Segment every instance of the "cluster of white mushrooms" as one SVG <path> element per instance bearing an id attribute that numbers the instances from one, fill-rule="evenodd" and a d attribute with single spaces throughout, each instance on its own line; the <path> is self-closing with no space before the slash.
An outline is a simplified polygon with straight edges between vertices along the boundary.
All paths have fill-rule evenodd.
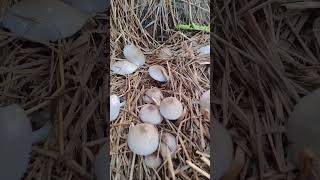
<path id="1" fill-rule="evenodd" d="M 164 119 L 171 120 L 177 120 L 183 116 L 184 112 L 183 104 L 176 97 L 165 97 L 159 88 L 153 87 L 147 90 L 146 90 L 142 98 L 143 102 L 145 103 L 141 108 L 138 115 L 141 122 L 135 125 L 132 125 L 129 129 L 127 143 L 128 141 L 128 146 L 131 151 L 138 155 L 144 156 L 144 161 L 146 166 L 156 169 L 162 164 L 162 159 L 167 159 L 170 171 L 170 172 L 174 172 L 171 158 L 174 158 L 174 153 L 177 149 L 176 137 L 172 134 L 168 132 L 163 132 L 160 134 L 156 126 L 160 124 Z M 116 74 L 125 75 L 130 74 L 134 72 L 145 63 L 145 58 L 142 52 L 138 48 L 133 45 L 125 45 L 123 52 L 126 60 L 117 61 L 111 66 L 111 70 Z M 157 65 L 149 66 L 148 72 L 151 78 L 159 82 L 168 82 L 170 79 L 166 70 L 163 66 Z M 121 107 L 126 103 L 120 102 L 120 98 L 116 95 L 110 95 L 110 120 L 113 121 L 117 119 Z M 210 89 L 204 93 L 200 99 L 201 112 L 207 117 L 209 117 L 210 103 Z M 163 59 L 170 58 L 172 54 L 169 48 L 162 48 L 158 56 Z M 204 47 L 202 54 L 208 53 L 208 49 Z"/>

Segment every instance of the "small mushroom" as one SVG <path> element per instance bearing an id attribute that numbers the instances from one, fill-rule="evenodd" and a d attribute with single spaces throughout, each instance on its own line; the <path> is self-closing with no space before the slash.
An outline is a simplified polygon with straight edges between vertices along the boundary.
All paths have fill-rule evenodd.
<path id="1" fill-rule="evenodd" d="M 218 122 L 214 122 L 213 133 L 213 155 L 214 153 L 213 160 L 214 164 L 213 175 L 213 179 L 217 179 L 218 180 L 227 173 L 231 165 L 231 164 L 233 157 L 233 145 L 230 133 Z"/>
<path id="2" fill-rule="evenodd" d="M 297 163 L 303 163 L 300 161 L 309 157 L 314 160 L 316 159 L 320 159 L 320 143 L 318 139 L 320 136 L 320 113 L 319 109 L 320 103 L 320 89 L 318 89 L 313 92 L 305 97 L 301 98 L 294 108 L 293 112 L 290 115 L 288 122 L 288 129 L 287 134 L 289 141 L 291 144 L 288 149 L 288 154 L 293 156 L 289 156 L 290 160 Z M 297 154 L 301 155 L 300 159 L 299 161 Z"/>
<path id="3" fill-rule="evenodd" d="M 112 121 L 116 120 L 119 114 L 120 110 L 120 108 L 126 103 L 124 102 L 120 103 L 120 100 L 118 96 L 116 95 L 111 95 L 110 98 L 110 121 Z"/>
<path id="4" fill-rule="evenodd" d="M 170 58 L 172 55 L 172 53 L 170 49 L 168 48 L 164 48 L 160 50 L 159 57 L 162 59 Z"/>
<path id="5" fill-rule="evenodd" d="M 150 155 L 144 157 L 144 161 L 147 167 L 156 169 L 161 165 L 162 161 L 161 157 L 158 155 L 156 154 L 158 153 L 154 153 Z"/>
<path id="6" fill-rule="evenodd" d="M 139 67 L 143 65 L 144 65 L 145 61 L 145 57 L 141 50 L 135 46 L 133 45 L 126 45 L 123 50 L 123 53 L 127 60 Z"/>
<path id="7" fill-rule="evenodd" d="M 201 96 L 200 101 L 200 107 L 202 114 L 203 114 L 207 117 L 210 117 L 210 90 L 208 90 Z"/>
<path id="8" fill-rule="evenodd" d="M 171 120 L 175 120 L 179 118 L 182 115 L 183 111 L 183 107 L 181 102 L 177 99 L 173 97 L 168 97 L 164 99 L 163 99 L 161 103 L 160 104 L 160 111 L 161 115 L 167 119 Z"/>
<path id="9" fill-rule="evenodd" d="M 149 104 L 145 104 L 141 109 L 139 113 L 139 116 L 142 121 L 146 123 L 155 124 L 160 124 L 163 118 L 162 117 L 160 114 L 158 107 L 155 105 Z"/>
<path id="10" fill-rule="evenodd" d="M 11 105 L 0 108 L 0 142 L 1 146 L 0 151 L 0 180 L 16 180 L 21 179 L 26 171 L 28 164 L 30 156 L 32 143 L 32 131 L 31 124 L 26 114 L 22 108 L 16 104 Z"/>
<path id="11" fill-rule="evenodd" d="M 158 105 L 160 105 L 160 103 L 162 100 L 164 96 L 163 95 L 160 89 L 156 87 L 154 87 L 146 91 L 144 96 L 143 97 L 143 101 L 146 103 L 151 103 L 155 102 Z"/>
<path id="12" fill-rule="evenodd" d="M 128 61 L 124 60 L 122 61 L 118 61 L 114 63 L 111 67 L 111 69 L 115 74 L 126 75 L 131 74 L 137 70 L 138 66 L 137 66 L 134 64 Z"/>
<path id="13" fill-rule="evenodd" d="M 108 172 L 106 170 L 107 166 L 109 166 L 107 162 L 107 150 L 106 145 L 103 145 L 100 149 L 98 153 L 95 158 L 94 168 L 96 177 L 97 177 L 97 180 L 106 180 L 108 176 Z"/>
<path id="14" fill-rule="evenodd" d="M 169 133 L 165 132 L 162 135 L 161 142 L 162 144 L 160 146 L 160 151 L 162 156 L 165 157 L 168 155 L 172 156 L 172 153 L 176 151 L 177 147 L 176 137 Z"/>
<path id="15" fill-rule="evenodd" d="M 161 82 L 167 82 L 169 80 L 169 76 L 168 76 L 165 68 L 159 65 L 154 65 L 150 67 L 149 67 L 148 71 L 150 76 L 155 80 Z"/>
<path id="16" fill-rule="evenodd" d="M 153 153 L 157 150 L 159 143 L 159 136 L 157 128 L 154 125 L 146 123 L 141 123 L 143 124 L 138 124 L 133 126 L 129 128 L 128 139 L 128 148 L 136 154 L 145 156 L 149 155 Z"/>
<path id="17" fill-rule="evenodd" d="M 197 51 L 199 54 L 200 55 L 205 55 L 210 54 L 210 45 L 208 45 L 203 47 L 202 47 L 197 50 Z"/>
<path id="18" fill-rule="evenodd" d="M 164 132 L 162 136 L 162 142 L 160 144 L 160 154 L 161 154 L 163 158 L 167 159 L 168 163 L 169 170 L 173 179 L 176 179 L 175 176 L 172 159 L 172 153 L 176 150 L 177 146 L 175 137 L 172 134 Z"/>

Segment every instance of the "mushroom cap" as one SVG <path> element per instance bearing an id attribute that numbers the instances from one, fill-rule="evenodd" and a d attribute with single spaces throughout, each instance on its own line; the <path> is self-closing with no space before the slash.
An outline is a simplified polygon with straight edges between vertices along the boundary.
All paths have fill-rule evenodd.
<path id="1" fill-rule="evenodd" d="M 177 99 L 173 97 L 168 97 L 164 99 L 163 99 L 160 105 L 160 111 L 161 115 L 167 119 L 171 120 L 175 120 L 179 118 L 182 115 L 183 111 L 183 107 L 181 102 Z"/>
<path id="2" fill-rule="evenodd" d="M 154 153 L 150 155 L 144 157 L 144 161 L 147 167 L 156 169 L 157 168 L 161 165 L 162 161 L 161 157 L 156 154 L 158 153 Z"/>
<path id="3" fill-rule="evenodd" d="M 1 146 L 0 151 L 0 179 L 7 180 L 16 180 L 21 179 L 25 172 L 26 171 L 30 156 L 32 143 L 32 130 L 30 121 L 28 119 L 26 114 L 23 109 L 16 104 L 11 105 L 0 108 L 0 142 Z"/>
<path id="4" fill-rule="evenodd" d="M 162 117 L 160 114 L 159 110 L 157 106 L 152 104 L 145 104 L 141 109 L 139 113 L 139 116 L 142 121 L 146 123 L 155 124 L 160 124 L 163 118 Z"/>
<path id="5" fill-rule="evenodd" d="M 311 148 L 316 155 L 320 157 L 320 143 L 318 139 L 320 137 L 320 133 L 319 129 L 320 125 L 320 113 L 319 109 L 320 103 L 320 89 L 318 89 L 313 92 L 305 97 L 301 98 L 294 108 L 293 112 L 290 115 L 288 122 L 288 131 L 287 135 L 290 142 L 299 146 L 303 146 Z"/>
<path id="6" fill-rule="evenodd" d="M 150 67 L 149 67 L 148 71 L 150 76 L 155 80 L 161 82 L 166 82 L 168 81 L 168 77 L 167 72 L 165 68 L 159 65 L 154 65 Z"/>
<path id="7" fill-rule="evenodd" d="M 75 8 L 86 13 L 90 13 L 103 12 L 107 10 L 108 0 L 62 0 L 65 2 Z"/>
<path id="8" fill-rule="evenodd" d="M 143 156 L 149 155 L 153 153 L 157 150 L 159 143 L 159 136 L 157 128 L 154 125 L 146 123 L 141 123 L 143 124 L 138 124 L 134 126 L 130 127 L 128 135 L 128 146 L 130 150 L 139 155 L 145 155 Z"/>
<path id="9" fill-rule="evenodd" d="M 110 121 L 112 121 L 116 120 L 119 114 L 120 110 L 120 106 L 121 106 L 119 97 L 116 95 L 111 95 L 110 98 Z"/>
<path id="10" fill-rule="evenodd" d="M 145 61 L 145 57 L 141 50 L 135 46 L 133 45 L 126 45 L 123 50 L 123 53 L 127 60 L 139 67 L 143 65 L 144 65 Z"/>
<path id="11" fill-rule="evenodd" d="M 200 104 L 201 112 L 203 113 L 208 112 L 206 113 L 210 113 L 210 90 L 206 90 L 208 91 L 204 92 L 200 99 Z"/>
<path id="12" fill-rule="evenodd" d="M 172 53 L 170 49 L 168 48 L 164 48 L 160 50 L 159 57 L 162 59 L 168 58 L 172 56 Z"/>
<path id="13" fill-rule="evenodd" d="M 150 98 L 152 98 L 157 101 L 157 102 L 159 105 L 162 100 L 164 96 L 163 95 L 160 89 L 156 87 L 152 87 L 154 88 L 149 89 L 146 91 L 144 96 L 143 97 L 143 101 L 146 103 L 153 103 L 153 100 Z"/>
<path id="14" fill-rule="evenodd" d="M 124 60 L 122 61 L 118 61 L 114 63 L 111 67 L 111 69 L 115 74 L 126 75 L 131 74 L 137 70 L 138 66 L 137 66 L 134 64 L 128 61 Z"/>
<path id="15" fill-rule="evenodd" d="M 95 165 L 94 169 L 95 171 L 95 175 L 97 176 L 97 180 L 106 180 L 108 175 L 107 168 L 107 166 L 109 166 L 107 162 L 107 150 L 106 145 L 103 145 L 100 149 L 97 155 L 96 154 L 95 162 L 94 166 Z"/>
<path id="16" fill-rule="evenodd" d="M 218 122 L 214 122 L 213 133 L 213 152 L 214 156 L 213 157 L 214 167 L 215 167 L 213 171 L 213 179 L 220 179 L 228 170 L 231 164 L 231 162 L 233 158 L 233 145 L 230 133 Z"/>

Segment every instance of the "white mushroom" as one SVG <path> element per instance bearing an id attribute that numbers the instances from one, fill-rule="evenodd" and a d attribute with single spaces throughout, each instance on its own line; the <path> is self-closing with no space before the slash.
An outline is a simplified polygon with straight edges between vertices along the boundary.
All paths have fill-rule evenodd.
<path id="1" fill-rule="evenodd" d="M 200 55 L 205 55 L 210 54 L 210 45 L 208 45 L 203 47 L 202 47 L 197 50 L 197 51 L 199 54 Z"/>
<path id="2" fill-rule="evenodd" d="M 136 154 L 145 156 L 149 155 L 153 153 L 157 150 L 159 143 L 159 136 L 157 128 L 153 125 L 151 124 L 143 123 L 131 127 L 129 128 L 128 139 L 128 148 Z"/>
<path id="3" fill-rule="evenodd" d="M 172 56 L 172 53 L 170 49 L 168 48 L 164 48 L 160 50 L 159 57 L 162 59 L 168 58 Z"/>
<path id="4" fill-rule="evenodd" d="M 200 106 L 202 114 L 203 114 L 207 117 L 210 117 L 210 90 L 208 90 L 201 96 L 200 101 Z"/>
<path id="5" fill-rule="evenodd" d="M 133 45 L 126 45 L 123 50 L 123 53 L 127 60 L 139 67 L 143 65 L 144 65 L 145 61 L 145 57 L 141 50 L 135 46 Z"/>
<path id="6" fill-rule="evenodd" d="M 167 73 L 165 68 L 159 65 L 155 65 L 151 66 L 148 70 L 150 76 L 155 80 L 161 82 L 167 82 L 169 79 L 169 77 Z"/>
<path id="7" fill-rule="evenodd" d="M 164 99 L 163 100 L 160 104 L 160 111 L 161 115 L 167 119 L 171 120 L 175 120 L 179 118 L 182 115 L 183 111 L 183 107 L 181 102 L 177 99 L 173 97 L 168 97 Z"/>
<path id="8" fill-rule="evenodd" d="M 48 137 L 50 129 L 51 129 L 52 125 L 50 121 L 50 116 L 49 112 L 45 111 L 42 111 L 38 112 L 33 112 L 30 116 L 30 117 L 32 124 L 33 131 L 32 134 L 32 144 L 35 144 L 43 142 Z"/>
<path id="9" fill-rule="evenodd" d="M 137 66 L 134 64 L 128 61 L 124 60 L 122 61 L 118 61 L 114 63 L 111 67 L 111 69 L 114 73 L 122 75 L 126 75 L 131 74 L 137 70 L 138 66 Z"/>
<path id="10" fill-rule="evenodd" d="M 164 97 L 160 89 L 156 87 L 154 87 L 146 91 L 144 96 L 143 97 L 143 101 L 146 103 L 153 103 L 155 101 L 156 104 L 159 105 L 163 98 Z"/>
<path id="11" fill-rule="evenodd" d="M 318 89 L 313 92 L 305 97 L 301 98 L 294 108 L 293 112 L 290 115 L 288 122 L 288 131 L 287 135 L 291 145 L 288 149 L 288 154 L 293 156 L 289 156 L 290 160 L 294 162 L 299 162 L 298 157 L 293 154 L 301 154 L 303 158 L 304 158 L 311 154 L 315 155 L 315 159 L 320 158 L 320 143 L 318 139 L 320 136 L 320 113 L 319 109 L 320 103 L 320 89 Z M 308 154 L 304 152 L 310 151 L 311 152 Z"/>
<path id="12" fill-rule="evenodd" d="M 163 157 L 166 157 L 168 155 L 172 155 L 172 153 L 176 151 L 177 147 L 176 137 L 173 135 L 169 133 L 165 132 L 162 135 L 161 142 L 162 147 L 160 147 L 160 151 Z"/>
<path id="13" fill-rule="evenodd" d="M 147 167 L 156 169 L 157 168 L 161 165 L 162 161 L 161 157 L 158 155 L 156 154 L 158 153 L 154 153 L 150 155 L 144 157 L 144 161 Z"/>
<path id="14" fill-rule="evenodd" d="M 163 118 L 162 117 L 160 114 L 158 107 L 155 105 L 149 104 L 145 104 L 141 109 L 139 113 L 140 120 L 146 123 L 155 124 L 160 124 Z"/>
<path id="15" fill-rule="evenodd" d="M 120 104 L 120 100 L 118 96 L 116 95 L 111 95 L 110 98 L 110 121 L 112 121 L 116 120 L 119 114 L 120 110 L 120 109 L 125 103 L 125 101 L 121 103 Z"/>
<path id="16" fill-rule="evenodd" d="M 32 140 L 32 131 L 31 124 L 25 112 L 22 108 L 15 104 L 11 105 L 0 108 L 0 142 L 1 146 L 0 151 L 0 180 L 16 180 L 21 179 L 25 172 L 27 168 L 31 152 Z"/>

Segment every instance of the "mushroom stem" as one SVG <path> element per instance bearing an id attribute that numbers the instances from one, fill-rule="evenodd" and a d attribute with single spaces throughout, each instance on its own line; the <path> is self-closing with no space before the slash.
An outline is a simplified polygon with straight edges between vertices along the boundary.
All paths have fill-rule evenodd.
<path id="1" fill-rule="evenodd" d="M 37 144 L 43 141 L 48 137 L 49 131 L 52 125 L 51 125 L 50 121 L 47 121 L 45 125 L 39 129 L 32 132 L 32 144 Z"/>
<path id="2" fill-rule="evenodd" d="M 126 105 L 126 101 L 124 101 L 120 103 L 120 107 L 122 107 Z"/>
<path id="3" fill-rule="evenodd" d="M 174 168 L 173 167 L 173 163 L 171 158 L 171 154 L 169 153 L 168 152 L 167 157 L 169 171 L 171 175 L 173 180 L 176 180 Z"/>

